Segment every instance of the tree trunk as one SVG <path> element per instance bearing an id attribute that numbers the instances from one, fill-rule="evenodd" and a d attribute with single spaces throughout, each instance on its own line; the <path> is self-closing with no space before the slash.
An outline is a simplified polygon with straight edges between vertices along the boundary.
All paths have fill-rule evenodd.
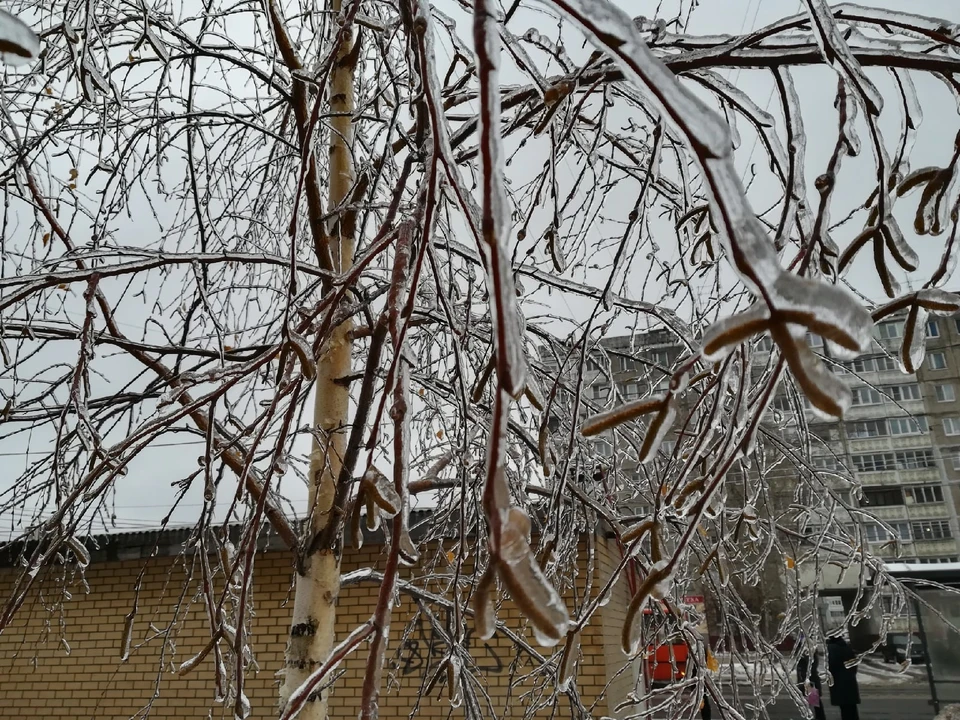
<path id="1" fill-rule="evenodd" d="M 349 406 L 349 387 L 336 381 L 351 374 L 352 322 L 346 321 L 335 329 L 319 353 L 315 391 L 314 426 L 317 432 L 310 459 L 310 539 L 334 536 L 324 532 L 332 519 L 331 511 L 346 446 Z M 291 695 L 329 656 L 334 644 L 337 599 L 340 587 L 340 558 L 335 543 L 308 543 L 296 579 L 293 613 L 280 694 L 281 711 Z M 331 73 L 330 107 L 333 114 L 329 151 L 329 207 L 332 212 L 340 205 L 353 185 L 355 172 L 350 148 L 353 136 L 352 115 L 354 108 L 354 62 L 346 60 L 352 48 L 352 34 L 344 39 Z M 352 265 L 355 241 L 354 213 L 344 212 L 330 240 L 335 271 L 344 272 Z M 325 720 L 327 712 L 327 693 L 321 692 L 310 698 L 299 715 L 299 720 Z M 340 13 L 342 0 L 331 0 L 331 12 Z"/>

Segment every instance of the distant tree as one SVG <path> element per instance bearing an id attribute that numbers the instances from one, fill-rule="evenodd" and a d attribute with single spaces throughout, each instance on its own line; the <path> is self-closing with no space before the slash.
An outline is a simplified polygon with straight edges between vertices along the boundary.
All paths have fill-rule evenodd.
<path id="1" fill-rule="evenodd" d="M 578 535 L 606 522 L 641 575 L 622 636 L 625 653 L 638 653 L 641 609 L 651 596 L 676 601 L 676 589 L 704 582 L 720 600 L 725 625 L 752 637 L 765 663 L 775 663 L 774 640 L 799 631 L 812 588 L 802 588 L 767 639 L 739 596 L 771 561 L 789 567 L 819 551 L 852 564 L 861 548 L 834 516 L 846 503 L 805 457 L 805 423 L 792 443 L 762 422 L 778 387 L 799 390 L 818 413 L 837 418 L 849 403 L 849 392 L 807 345 L 807 332 L 823 337 L 833 359 L 866 351 L 874 322 L 896 313 L 906 317 L 901 365 L 910 372 L 922 361 L 926 317 L 960 309 L 957 297 L 944 291 L 956 264 L 960 145 L 941 131 L 925 139 L 938 162 L 912 167 L 928 92 L 955 118 L 960 92 L 958 26 L 909 14 L 805 0 L 802 13 L 739 37 L 690 35 L 685 28 L 697 2 L 679 2 L 676 18 L 632 19 L 608 0 L 425 2 L 122 3 L 115 0 L 13 1 L 8 6 L 40 39 L 0 12 L 0 52 L 34 62 L 4 72 L 2 106 L 2 263 L 0 313 L 2 448 L 31 448 L 22 472 L 7 481 L 0 509 L 25 544 L 22 575 L 0 613 L 0 631 L 12 621 L 41 567 L 62 556 L 84 565 L 84 535 L 115 520 L 111 499 L 128 467 L 149 447 L 192 435 L 205 443 L 199 466 L 180 478 L 180 492 L 203 486 L 195 543 L 221 560 L 225 588 L 204 583 L 208 607 L 218 608 L 216 593 L 236 593 L 236 617 L 210 612 L 218 680 L 242 717 L 244 662 L 222 662 L 247 647 L 244 610 L 257 537 L 268 524 L 295 553 L 297 582 L 281 707 L 283 717 L 323 718 L 326 700 L 315 691 L 338 659 L 364 646 L 369 654 L 360 717 L 376 718 L 387 634 L 400 564 L 417 561 L 450 582 L 443 602 L 454 611 L 456 641 L 471 622 L 482 637 L 495 632 L 498 593 L 510 594 L 545 645 L 574 658 L 578 634 L 602 603 L 597 586 L 571 612 L 559 594 L 573 584 Z M 637 397 L 583 398 L 585 367 L 595 357 L 613 359 L 604 337 L 658 328 L 687 349 L 667 367 L 664 390 L 647 381 Z M 347 637 L 334 638 L 342 548 L 365 514 L 369 525 L 387 522 L 389 542 L 376 613 Z M 806 152 L 822 107 L 805 112 L 797 68 L 814 65 L 837 86 L 824 168 Z M 794 506 L 780 518 L 758 513 L 775 466 L 792 468 Z M 430 499 L 434 526 L 414 542 L 407 526 L 412 493 Z M 847 277 L 872 265 L 889 302 L 875 306 Z M 452 568 L 423 553 L 451 525 L 458 534 Z M 915 242 L 942 239 L 942 260 L 921 277 Z M 741 89 L 742 69 L 763 71 L 770 102 Z M 554 691 L 577 703 L 574 662 L 563 662 Z M 743 146 L 757 204 L 752 206 L 734 158 Z M 580 433 L 609 437 L 613 456 L 599 459 Z M 806 520 L 817 509 L 834 518 L 803 544 Z M 477 586 L 466 606 L 453 575 L 470 571 Z M 659 365 L 635 346 L 621 356 L 649 370 Z M 711 674 L 700 672 L 699 689 L 723 703 Z M 300 511 L 288 500 L 299 477 L 309 498 Z M 241 546 L 227 547 L 225 527 L 242 523 Z M 888 582 L 879 563 L 867 556 L 877 587 Z M 756 347 L 772 339 L 770 361 L 758 363 Z M 657 452 L 668 433 L 678 438 L 668 452 Z M 708 663 L 701 643 L 693 661 Z"/>

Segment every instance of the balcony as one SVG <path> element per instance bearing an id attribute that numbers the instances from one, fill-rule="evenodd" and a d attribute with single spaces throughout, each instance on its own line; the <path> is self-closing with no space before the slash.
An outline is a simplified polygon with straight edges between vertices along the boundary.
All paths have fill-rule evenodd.
<path id="1" fill-rule="evenodd" d="M 877 518 L 884 521 L 897 520 L 902 520 L 905 513 L 905 507 L 902 505 L 892 505 L 888 506 L 872 507 L 868 506 L 864 508 Z"/>
<path id="2" fill-rule="evenodd" d="M 957 541 L 954 539 L 939 539 L 937 540 L 923 540 L 913 542 L 912 547 L 918 557 L 928 556 L 949 556 L 957 554 Z"/>
<path id="3" fill-rule="evenodd" d="M 933 446 L 929 432 L 908 435 L 886 436 L 859 439 L 853 438 L 849 439 L 851 453 L 862 453 L 866 452 L 929 447 Z"/>
<path id="4" fill-rule="evenodd" d="M 910 400 L 897 403 L 886 401 L 879 404 L 851 406 L 843 416 L 846 421 L 889 417 L 903 414 L 922 415 L 925 411 L 923 400 Z"/>
<path id="5" fill-rule="evenodd" d="M 905 483 L 926 482 L 938 482 L 941 478 L 939 469 L 935 467 L 929 468 L 903 470 L 899 471 L 900 480 Z"/>
<path id="6" fill-rule="evenodd" d="M 861 483 L 868 486 L 879 485 L 894 485 L 901 484 L 902 480 L 897 471 L 885 471 L 881 472 L 857 473 L 857 476 Z"/>
<path id="7" fill-rule="evenodd" d="M 948 519 L 951 515 L 947 503 L 926 503 L 920 504 L 912 503 L 908 505 L 908 514 L 911 520 L 926 519 Z"/>

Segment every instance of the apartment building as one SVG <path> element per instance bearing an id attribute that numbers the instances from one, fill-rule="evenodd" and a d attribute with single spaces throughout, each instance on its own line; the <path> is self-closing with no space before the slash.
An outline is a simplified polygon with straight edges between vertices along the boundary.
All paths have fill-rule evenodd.
<path id="1" fill-rule="evenodd" d="M 852 389 L 852 405 L 842 422 L 818 418 L 804 398 L 784 382 L 767 413 L 765 428 L 791 445 L 809 437 L 812 466 L 822 483 L 843 502 L 830 510 L 873 554 L 891 562 L 915 564 L 957 562 L 960 557 L 960 528 L 957 509 L 960 505 L 960 318 L 931 318 L 927 324 L 927 355 L 916 374 L 904 374 L 897 357 L 904 330 L 903 320 L 893 319 L 878 324 L 872 349 L 853 361 L 835 359 L 820 338 L 810 334 L 808 341 L 828 367 Z M 633 335 L 606 338 L 588 354 L 582 379 L 580 418 L 611 405 L 610 394 L 627 401 L 666 390 L 672 367 L 689 352 L 670 331 L 657 330 Z M 667 470 L 675 444 L 669 436 L 650 468 L 637 467 L 635 450 L 642 438 L 642 426 L 621 429 L 590 440 L 590 455 L 603 473 L 613 470 L 612 477 L 634 474 L 633 480 L 655 479 L 651 482 L 609 483 L 622 513 L 644 515 L 652 509 L 654 496 L 643 489 Z M 791 503 L 796 503 L 797 467 L 785 462 L 767 474 L 767 506 L 757 510 L 784 518 Z M 861 579 L 859 573 L 824 563 L 812 574 L 801 574 L 801 583 L 818 584 L 823 595 L 841 597 L 848 606 Z M 787 581 L 780 569 L 769 568 L 762 581 L 767 590 L 761 602 L 769 606 L 781 594 L 773 588 Z M 758 340 L 754 355 L 755 372 L 761 373 L 769 359 L 770 337 Z M 817 517 L 813 512 L 798 521 L 797 531 L 816 531 Z M 771 606 L 761 612 L 775 616 L 777 608 Z M 561 420 L 555 416 L 550 423 L 557 429 Z M 576 357 L 564 367 L 580 366 Z M 576 385 L 569 376 L 568 389 Z"/>
<path id="2" fill-rule="evenodd" d="M 955 351 L 960 332 L 955 318 L 933 318 L 927 323 L 927 356 L 915 374 L 903 374 L 897 355 L 903 336 L 903 321 L 895 319 L 877 324 L 872 350 L 854 360 L 842 362 L 833 359 L 818 337 L 809 337 L 811 344 L 823 355 L 826 363 L 852 389 L 853 401 L 842 423 L 818 421 L 807 407 L 806 414 L 814 441 L 811 460 L 839 492 L 850 492 L 844 499 L 860 511 L 849 515 L 849 522 L 859 524 L 862 536 L 873 554 L 902 563 L 955 563 L 959 557 L 956 486 L 960 464 L 960 355 Z M 781 398 L 778 407 L 785 409 Z"/>

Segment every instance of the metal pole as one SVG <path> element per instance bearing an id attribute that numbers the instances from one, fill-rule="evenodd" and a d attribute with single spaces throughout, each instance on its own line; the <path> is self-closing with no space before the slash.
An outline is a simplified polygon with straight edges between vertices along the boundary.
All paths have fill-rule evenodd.
<path id="1" fill-rule="evenodd" d="M 931 703 L 933 706 L 935 715 L 939 714 L 940 710 L 940 704 L 937 694 L 933 671 L 927 647 L 927 639 L 923 623 L 920 604 L 917 596 L 914 595 L 913 600 L 914 608 L 917 618 L 917 623 L 925 661 L 928 680 L 930 686 L 931 696 Z"/>

